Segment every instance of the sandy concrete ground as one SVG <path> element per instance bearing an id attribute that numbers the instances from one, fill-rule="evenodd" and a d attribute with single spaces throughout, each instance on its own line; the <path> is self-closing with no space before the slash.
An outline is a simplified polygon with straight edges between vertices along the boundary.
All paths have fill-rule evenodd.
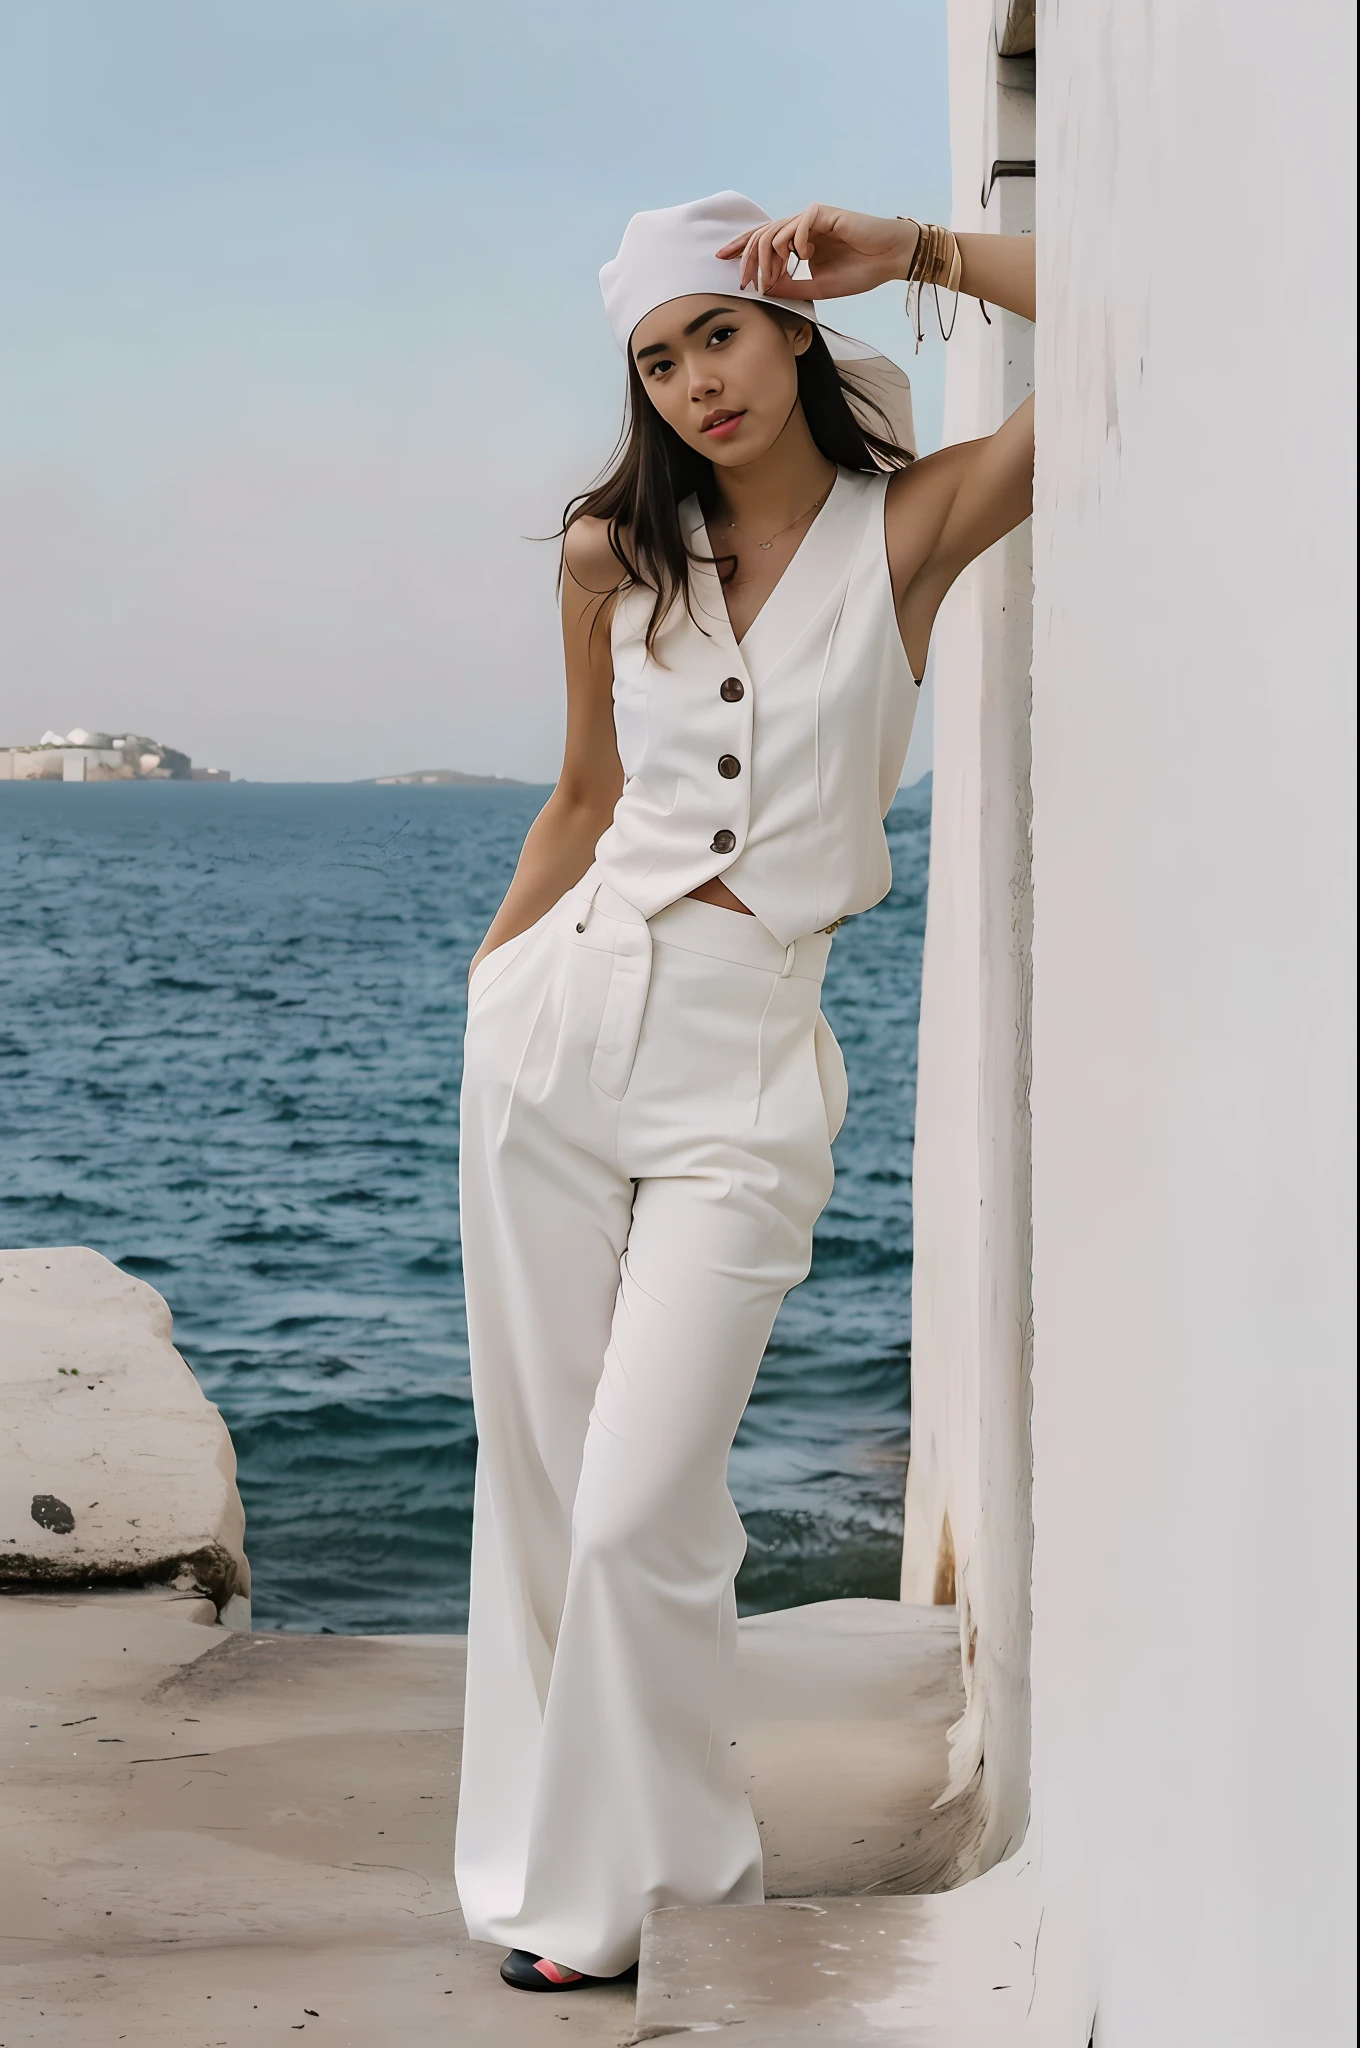
<path id="1" fill-rule="evenodd" d="M 544 2041 L 616 2048 L 634 2038 L 635 1990 L 629 1985 L 529 1996 L 500 1984 L 500 1950 L 468 1941 L 452 1883 L 464 1643 L 455 1638 L 252 1635 L 222 1630 L 208 1599 L 157 1589 L 0 1596 L 5 1725 L 0 1742 L 0 2048 L 104 2048 L 124 2040 L 143 2048 L 271 2048 L 298 2038 L 363 2048 L 409 2043 L 529 2048 Z M 955 1611 L 864 1600 L 831 1602 L 742 1622 L 740 1659 L 750 1793 L 765 1842 L 767 1894 L 908 1891 L 945 1879 L 975 1827 L 967 1800 L 933 1810 L 946 1771 L 946 1729 L 962 1708 Z M 664 2030 L 670 1992 L 708 2028 L 707 1994 L 670 1935 L 655 1951 L 669 1960 L 647 2018 Z M 781 1918 L 730 1954 L 740 1997 L 765 2007 L 765 1949 Z M 707 1929 L 690 1964 L 710 1953 Z"/>
<path id="2" fill-rule="evenodd" d="M 105 2048 L 124 2040 L 141 2048 L 268 2048 L 303 2040 L 366 2048 L 398 2044 L 576 2044 L 615 2048 L 633 2033 L 632 1986 L 530 1997 L 500 1984 L 498 1950 L 468 1941 L 451 1881 L 463 1645 L 453 1638 L 368 1639 L 231 1634 L 215 1626 L 211 1602 L 162 1592 L 0 1598 L 0 1643 L 5 1699 L 0 1876 L 0 2048 Z"/>

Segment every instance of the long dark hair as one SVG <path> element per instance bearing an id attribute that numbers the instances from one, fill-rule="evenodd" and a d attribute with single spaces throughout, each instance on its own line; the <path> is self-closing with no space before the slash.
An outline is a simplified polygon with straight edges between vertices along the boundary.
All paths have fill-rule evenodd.
<path id="1" fill-rule="evenodd" d="M 627 584 L 647 587 L 656 593 L 646 635 L 647 651 L 678 596 L 690 607 L 688 551 L 679 517 L 679 504 L 695 493 L 706 512 L 714 507 L 713 465 L 667 424 L 649 398 L 630 352 L 625 420 L 612 458 L 597 483 L 568 502 L 563 515 L 562 535 L 580 518 L 588 516 L 606 521 L 609 544 L 621 567 L 616 590 Z M 837 466 L 865 472 L 902 468 L 914 458 L 894 440 L 883 411 L 836 363 L 819 328 L 811 322 L 811 341 L 796 359 L 798 398 L 817 449 Z M 882 426 L 882 432 L 868 430 L 851 410 L 851 399 Z M 782 324 L 798 326 L 797 316 L 778 308 L 761 307 Z"/>

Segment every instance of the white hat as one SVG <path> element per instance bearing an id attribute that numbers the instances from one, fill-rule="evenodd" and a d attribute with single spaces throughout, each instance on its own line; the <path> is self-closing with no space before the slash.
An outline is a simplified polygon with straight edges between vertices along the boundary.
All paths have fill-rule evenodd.
<path id="1" fill-rule="evenodd" d="M 746 196 L 729 190 L 686 204 L 634 214 L 627 224 L 617 255 L 599 271 L 607 317 L 617 346 L 626 354 L 632 333 L 639 321 L 658 306 L 678 297 L 712 292 L 727 298 L 746 298 L 793 313 L 818 325 L 832 354 L 886 417 L 891 434 L 904 449 L 915 454 L 910 385 L 905 372 L 875 349 L 824 325 L 813 302 L 760 291 L 755 283 L 740 288 L 741 257 L 719 258 L 716 251 L 738 236 L 768 224 L 772 217 Z M 884 422 L 873 412 L 856 409 L 862 426 L 880 433 Z"/>

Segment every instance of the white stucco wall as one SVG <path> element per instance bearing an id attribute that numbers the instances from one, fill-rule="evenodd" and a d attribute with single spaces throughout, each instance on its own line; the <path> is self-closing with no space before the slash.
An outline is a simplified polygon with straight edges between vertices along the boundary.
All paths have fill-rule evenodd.
<path id="1" fill-rule="evenodd" d="M 1354 2040 L 1354 704 L 1352 13 L 1312 0 L 1292 11 L 1206 0 L 1065 8 L 1040 0 L 1036 188 L 1040 264 L 1032 718 L 1032 1815 L 1021 1851 L 933 1905 L 920 2040 L 1025 2039 L 1046 2048 L 1312 2048 Z M 1017 1525 L 1004 1482 L 1008 1374 L 998 1312 L 1022 1254 L 1021 1147 L 987 1146 L 1008 1100 L 999 1027 L 1016 992 L 1015 954 L 994 896 L 1022 749 L 998 655 L 995 569 L 984 560 L 951 600 L 938 634 L 937 796 L 921 1057 L 913 1463 L 903 1589 L 928 1599 L 943 1502 L 958 1544 L 961 1602 L 978 1626 L 969 1711 L 956 1746 L 1012 1760 L 999 1774 L 1010 1800 L 1025 1704 L 994 1628 L 1004 1633 L 1021 1551 L 997 1533 Z M 986 148 L 987 0 L 950 0 L 957 224 L 976 226 L 969 186 Z M 948 434 L 988 422 L 977 327 L 961 325 L 950 363 Z M 1024 1983 L 1013 2011 L 996 1997 L 997 1960 L 1014 1954 Z"/>
<path id="2" fill-rule="evenodd" d="M 1352 2039 L 1354 1482 L 1353 917 L 1354 912 L 1352 10 L 1329 0 L 1227 8 L 1201 0 L 1074 8 L 1043 0 L 1038 58 L 1039 450 L 1035 523 L 1034 796 L 1034 1770 L 1046 1885 L 1088 1933 L 1097 2048 L 1326 2045 Z"/>
<path id="3" fill-rule="evenodd" d="M 914 1184 L 912 1443 L 906 1502 L 902 1598 L 919 1603 L 958 1597 L 968 1708 L 951 1739 L 951 1793 L 961 1794 L 981 1768 L 986 1819 L 974 1869 L 987 1868 L 1023 1838 L 1029 1798 L 1029 1146 L 1028 1081 L 1030 921 L 1029 856 L 1030 537 L 1028 525 L 988 552 L 951 593 L 933 637 L 936 712 L 930 894 L 924 966 Z M 998 156 L 1014 160 L 1033 156 L 1032 65 L 988 62 L 991 0 L 975 0 L 951 11 L 951 106 L 955 227 L 975 232 L 1033 232 L 1034 181 L 1000 179 L 982 207 L 985 168 Z M 949 344 L 944 438 L 958 442 L 992 431 L 1033 387 L 1033 330 L 1029 323 L 962 301 Z"/>

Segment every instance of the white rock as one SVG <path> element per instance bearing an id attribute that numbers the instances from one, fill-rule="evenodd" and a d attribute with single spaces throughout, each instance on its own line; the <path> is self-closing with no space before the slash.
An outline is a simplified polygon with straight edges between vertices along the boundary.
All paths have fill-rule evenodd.
<path id="1" fill-rule="evenodd" d="M 168 1582 L 201 1589 L 221 1608 L 250 1592 L 233 1447 L 224 1423 L 173 1346 L 171 1314 L 160 1295 L 91 1249 L 78 1247 L 0 1252 L 0 1381 L 7 1426 L 0 1447 L 0 1586 Z"/>

